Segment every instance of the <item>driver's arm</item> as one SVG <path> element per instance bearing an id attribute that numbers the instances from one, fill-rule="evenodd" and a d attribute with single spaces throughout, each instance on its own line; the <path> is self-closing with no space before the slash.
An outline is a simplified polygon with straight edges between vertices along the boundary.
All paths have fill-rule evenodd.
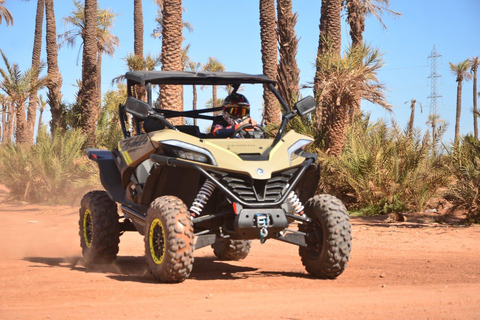
<path id="1" fill-rule="evenodd" d="M 231 137 L 236 130 L 242 126 L 246 124 L 250 124 L 254 127 L 258 126 L 257 125 L 257 123 L 254 119 L 250 118 L 246 119 L 240 123 L 234 126 L 230 125 L 230 126 L 225 127 L 220 124 L 217 124 L 213 126 L 211 133 L 213 137 L 220 138 L 227 137 Z"/>
<path id="2" fill-rule="evenodd" d="M 213 136 L 214 137 L 219 138 L 226 137 L 230 137 L 235 131 L 237 127 L 238 126 L 229 126 L 225 127 L 220 124 L 216 124 L 212 129 L 211 133 Z"/>

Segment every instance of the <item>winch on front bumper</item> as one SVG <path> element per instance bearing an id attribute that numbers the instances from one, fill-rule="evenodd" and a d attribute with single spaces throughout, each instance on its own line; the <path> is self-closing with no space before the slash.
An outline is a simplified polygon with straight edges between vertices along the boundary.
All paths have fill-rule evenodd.
<path id="1" fill-rule="evenodd" d="M 288 224 L 286 213 L 283 209 L 278 208 L 276 209 L 241 209 L 235 217 L 234 228 L 235 233 L 231 235 L 232 238 L 245 239 L 261 239 L 276 238 L 280 232 L 286 228 Z"/>

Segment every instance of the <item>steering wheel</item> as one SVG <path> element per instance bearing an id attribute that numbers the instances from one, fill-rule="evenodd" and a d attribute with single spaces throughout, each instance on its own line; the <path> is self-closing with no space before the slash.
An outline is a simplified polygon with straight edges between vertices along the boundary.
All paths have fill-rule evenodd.
<path id="1" fill-rule="evenodd" d="M 250 134 L 244 129 L 253 129 L 253 131 L 262 132 L 264 136 L 265 134 L 265 132 L 263 128 L 259 126 L 254 126 L 253 124 L 249 123 L 242 125 L 235 130 L 230 137 L 231 138 L 235 138 L 239 133 L 242 139 L 243 138 L 248 138 Z"/>

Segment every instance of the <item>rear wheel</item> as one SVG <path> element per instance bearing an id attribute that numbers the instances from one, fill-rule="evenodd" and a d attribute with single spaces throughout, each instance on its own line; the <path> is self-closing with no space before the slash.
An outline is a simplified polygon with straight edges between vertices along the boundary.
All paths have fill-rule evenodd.
<path id="1" fill-rule="evenodd" d="M 119 250 L 120 226 L 116 203 L 110 199 L 105 191 L 93 191 L 86 194 L 83 198 L 81 202 L 79 225 L 80 229 L 79 233 L 81 241 L 82 253 L 86 264 L 95 264 L 110 263 L 114 261 Z"/>
<path id="2" fill-rule="evenodd" d="M 351 245 L 351 228 L 349 220 L 349 216 L 345 207 L 340 200 L 330 195 L 324 194 L 313 196 L 308 200 L 305 206 L 305 213 L 312 219 L 312 223 L 308 224 L 300 224 L 299 230 L 307 233 L 306 240 L 308 248 L 300 247 L 299 252 L 303 264 L 308 272 L 316 277 L 326 279 L 333 279 L 339 276 L 345 269 L 350 257 Z"/>
<path id="3" fill-rule="evenodd" d="M 145 236 L 145 248 L 147 264 L 152 275 L 157 281 L 171 283 L 184 281 L 190 274 L 193 266 L 194 256 L 193 258 L 194 247 L 193 240 L 194 236 L 193 231 L 193 224 L 186 206 L 179 198 L 172 196 L 163 196 L 154 200 L 151 204 L 147 212 Z"/>
<path id="4" fill-rule="evenodd" d="M 225 260 L 236 261 L 246 258 L 250 250 L 251 246 L 251 240 L 236 240 L 227 239 L 216 243 L 212 245 L 214 252 L 215 256 L 221 260 Z"/>

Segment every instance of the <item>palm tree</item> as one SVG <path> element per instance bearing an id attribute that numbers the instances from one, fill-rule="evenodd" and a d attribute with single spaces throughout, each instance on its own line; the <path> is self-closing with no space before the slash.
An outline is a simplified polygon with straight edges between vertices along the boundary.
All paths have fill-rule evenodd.
<path id="1" fill-rule="evenodd" d="M 261 41 L 261 48 L 263 71 L 265 75 L 272 79 L 277 79 L 277 49 L 276 28 L 275 0 L 260 0 L 260 19 Z M 264 91 L 263 96 L 264 100 L 263 121 L 265 125 L 273 123 L 278 125 L 281 120 L 280 116 L 281 114 L 278 102 L 273 93 L 264 86 Z"/>
<path id="2" fill-rule="evenodd" d="M 36 92 L 47 84 L 47 77 L 38 77 L 44 66 L 44 64 L 40 64 L 39 68 L 29 68 L 26 72 L 22 73 L 17 63 L 11 64 L 2 51 L 0 51 L 6 69 L 0 69 L 0 74 L 3 79 L 0 83 L 0 89 L 8 95 L 13 103 L 16 115 L 16 129 L 15 136 L 17 144 L 25 144 L 29 143 L 27 123 L 25 108 L 25 104 L 32 92 Z"/>
<path id="3" fill-rule="evenodd" d="M 115 48 L 119 46 L 119 39 L 109 31 L 113 28 L 113 23 L 116 15 L 108 9 L 106 10 L 100 10 L 99 14 L 100 14 L 98 23 L 97 36 L 98 53 L 97 56 L 97 74 L 98 79 L 97 83 L 98 99 L 100 105 L 102 98 L 101 80 L 102 70 L 102 59 L 103 53 L 113 57 L 115 50 Z"/>
<path id="4" fill-rule="evenodd" d="M 36 15 L 35 30 L 34 42 L 32 56 L 32 68 L 39 68 L 41 56 L 42 38 L 43 21 L 45 5 L 45 0 L 38 0 L 37 3 Z M 27 117 L 28 137 L 28 144 L 33 144 L 35 123 L 36 119 L 37 104 L 38 100 L 37 96 L 37 92 L 33 92 L 29 98 Z"/>
<path id="5" fill-rule="evenodd" d="M 152 37 L 156 39 L 160 39 L 162 38 L 163 30 L 163 16 L 164 0 L 155 0 L 155 3 L 160 7 L 157 11 L 157 15 L 155 19 L 157 23 L 157 25 L 153 31 L 151 35 Z M 183 28 L 187 29 L 187 31 L 192 32 L 194 31 L 193 27 L 190 23 L 186 21 L 182 21 Z M 182 7 L 182 12 L 186 12 L 186 8 Z"/>
<path id="6" fill-rule="evenodd" d="M 434 155 L 436 155 L 436 147 L 440 139 L 440 138 L 446 130 L 448 124 L 445 120 L 441 119 L 439 115 L 434 113 L 430 113 L 426 124 L 431 126 L 432 130 L 432 150 Z"/>
<path id="7" fill-rule="evenodd" d="M 422 108 L 422 104 L 415 99 L 411 99 L 410 101 L 411 115 L 410 116 L 407 128 L 407 132 L 409 137 L 412 137 L 414 123 L 415 109 L 415 104 L 419 104 L 421 111 L 422 112 L 423 112 Z M 407 103 L 409 102 L 409 101 L 404 102 Z"/>
<path id="8" fill-rule="evenodd" d="M 477 119 L 478 115 L 477 100 L 477 74 L 478 66 L 480 63 L 479 57 L 477 56 L 476 56 L 471 59 L 471 71 L 473 75 L 473 109 L 474 131 L 474 136 L 477 141 L 478 139 L 478 128 Z"/>
<path id="9" fill-rule="evenodd" d="M 278 0 L 277 3 L 278 27 L 278 36 L 280 59 L 278 67 L 278 86 L 280 94 L 290 107 L 299 99 L 299 70 L 296 61 L 296 56 L 298 44 L 298 39 L 295 33 L 295 27 L 297 20 L 297 14 L 293 14 L 292 9 L 292 0 Z"/>
<path id="10" fill-rule="evenodd" d="M 339 57 L 334 50 L 327 49 L 327 53 L 321 55 L 317 62 L 317 75 L 320 84 L 319 89 L 322 94 L 319 99 L 325 107 L 329 111 L 321 124 L 321 134 L 324 138 L 326 152 L 335 156 L 339 156 L 342 150 L 345 138 L 345 130 L 347 122 L 347 117 L 349 109 L 353 107 L 358 92 L 361 92 L 363 99 L 379 105 L 390 111 L 391 107 L 385 100 L 384 91 L 384 86 L 377 80 L 377 72 L 383 65 L 381 55 L 377 49 L 372 49 L 368 46 L 362 45 L 363 46 L 350 47 L 343 57 Z"/>
<path id="11" fill-rule="evenodd" d="M 471 61 L 467 59 L 457 64 L 449 63 L 452 73 L 456 76 L 457 88 L 456 113 L 455 129 L 454 144 L 454 148 L 456 149 L 458 148 L 459 138 L 460 118 L 461 114 L 461 106 L 462 84 L 463 80 L 469 81 L 472 77 L 472 74 L 468 72 L 471 66 Z"/>
<path id="12" fill-rule="evenodd" d="M 319 46 L 317 56 L 324 53 L 328 50 L 332 50 L 338 54 L 336 55 L 340 55 L 341 51 L 341 18 L 342 0 L 322 0 L 321 9 L 320 24 L 319 29 L 320 27 Z"/>
<path id="13" fill-rule="evenodd" d="M 356 46 L 363 43 L 363 34 L 365 27 L 365 20 L 367 16 L 372 15 L 378 19 L 382 25 L 384 29 L 387 29 L 381 18 L 381 14 L 385 11 L 394 16 L 400 16 L 401 14 L 388 8 L 390 4 L 390 0 L 346 0 L 345 3 L 347 14 L 347 21 L 350 27 L 351 45 Z M 350 119 L 352 122 L 354 118 L 360 111 L 361 99 L 357 96 L 355 107 L 351 110 Z"/>
<path id="14" fill-rule="evenodd" d="M 113 28 L 113 24 L 117 15 L 110 10 L 97 8 L 97 17 L 96 38 L 98 49 L 97 61 L 98 81 L 98 100 L 101 101 L 101 75 L 102 57 L 104 53 L 110 56 L 114 56 L 115 48 L 119 46 L 119 39 L 109 31 Z M 73 29 L 69 30 L 57 37 L 61 40 L 60 46 L 66 44 L 71 47 L 74 47 L 78 38 L 83 39 L 79 49 L 79 53 L 84 44 L 85 22 L 84 4 L 82 2 L 73 0 L 75 8 L 72 12 L 72 15 L 63 18 L 64 25 L 72 25 Z"/>
<path id="15" fill-rule="evenodd" d="M 187 71 L 196 72 L 200 71 L 202 66 L 200 62 L 195 63 L 195 62 L 192 61 L 188 61 L 188 62 L 185 69 Z M 197 110 L 197 92 L 196 85 L 192 85 L 192 91 L 193 89 L 192 98 L 192 108 L 193 110 Z M 197 120 L 198 119 L 194 118 L 194 125 L 197 125 Z"/>
<path id="16" fill-rule="evenodd" d="M 97 62 L 98 45 L 96 37 L 97 19 L 97 0 L 85 0 L 85 17 L 84 40 L 82 67 L 82 86 L 81 105 L 82 113 L 81 122 L 82 130 L 87 137 L 86 146 L 90 147 L 94 146 L 96 137 L 95 134 L 96 122 L 98 117 L 99 111 L 97 84 L 98 79 Z"/>
<path id="17" fill-rule="evenodd" d="M 4 6 L 5 2 L 5 0 L 0 0 L 0 24 L 1 24 L 3 19 L 5 19 L 7 26 L 12 25 L 13 25 L 14 21 L 13 17 L 9 10 Z"/>
<path id="18" fill-rule="evenodd" d="M 2 120 L 0 132 L 0 140 L 3 142 L 5 139 L 6 128 L 9 120 L 8 117 L 9 109 L 9 105 L 7 96 L 0 94 L 0 110 L 2 118 Z"/>
<path id="19" fill-rule="evenodd" d="M 390 0 L 346 0 L 345 4 L 347 12 L 347 21 L 350 27 L 350 34 L 352 42 L 352 47 L 363 43 L 363 34 L 365 27 L 365 18 L 370 15 L 372 15 L 378 19 L 385 30 L 386 27 L 381 18 L 381 14 L 385 11 L 394 16 L 399 16 L 402 14 L 388 8 L 390 4 Z"/>
<path id="20" fill-rule="evenodd" d="M 138 56 L 143 57 L 143 35 L 144 31 L 143 27 L 143 17 L 142 0 L 134 0 L 134 54 Z"/>
<path id="21" fill-rule="evenodd" d="M 140 57 L 134 54 L 130 53 L 124 59 L 126 63 L 128 71 L 151 71 L 155 69 L 161 63 L 160 56 L 153 56 L 150 54 L 148 54 L 144 57 Z M 122 74 L 112 80 L 112 85 L 116 84 L 125 80 L 124 74 Z"/>
<path id="22" fill-rule="evenodd" d="M 50 106 L 52 119 L 51 120 L 51 133 L 53 134 L 56 129 L 64 127 L 61 89 L 62 85 L 62 77 L 59 71 L 58 62 L 58 51 L 56 39 L 57 35 L 56 30 L 56 25 L 53 0 L 45 0 L 46 22 L 46 43 L 47 55 L 48 75 L 50 80 L 47 86 L 48 90 L 47 99 Z"/>
<path id="23" fill-rule="evenodd" d="M 162 14 L 163 18 L 162 33 L 162 54 L 161 56 L 162 70 L 167 71 L 178 71 L 182 70 L 182 30 L 183 26 L 182 21 L 182 0 L 163 0 L 163 7 Z M 180 111 L 183 111 L 181 92 L 181 86 L 175 85 L 162 85 L 160 92 L 160 101 L 162 108 Z M 175 126 L 183 123 L 183 119 L 179 118 L 174 118 L 172 122 Z"/>
<path id="24" fill-rule="evenodd" d="M 221 72 L 225 71 L 225 68 L 223 64 L 217 59 L 213 57 L 209 57 L 208 61 L 207 62 L 203 67 L 203 71 L 216 72 Z M 212 107 L 217 107 L 217 86 L 213 84 L 212 89 Z"/>
<path id="25" fill-rule="evenodd" d="M 38 123 L 37 134 L 37 135 L 40 133 L 42 125 L 42 119 L 43 113 L 45 109 L 46 104 L 47 104 L 42 95 L 41 94 L 38 98 L 39 117 Z"/>
<path id="26" fill-rule="evenodd" d="M 322 70 L 319 69 L 319 64 L 318 62 L 327 51 L 330 51 L 339 57 L 341 52 L 341 18 L 342 0 L 322 0 L 320 21 L 319 30 L 320 28 L 319 43 L 317 53 L 316 73 L 314 79 L 314 94 L 317 104 L 315 119 L 317 124 L 318 129 L 319 129 L 324 118 L 328 117 L 329 110 L 323 107 L 320 99 L 321 93 L 320 89 L 323 85 L 321 82 L 321 76 Z"/>
<path id="27" fill-rule="evenodd" d="M 11 142 L 12 138 L 13 130 L 15 123 L 15 114 L 12 101 L 10 97 L 0 94 L 0 102 L 2 114 L 2 144 L 7 144 Z"/>

